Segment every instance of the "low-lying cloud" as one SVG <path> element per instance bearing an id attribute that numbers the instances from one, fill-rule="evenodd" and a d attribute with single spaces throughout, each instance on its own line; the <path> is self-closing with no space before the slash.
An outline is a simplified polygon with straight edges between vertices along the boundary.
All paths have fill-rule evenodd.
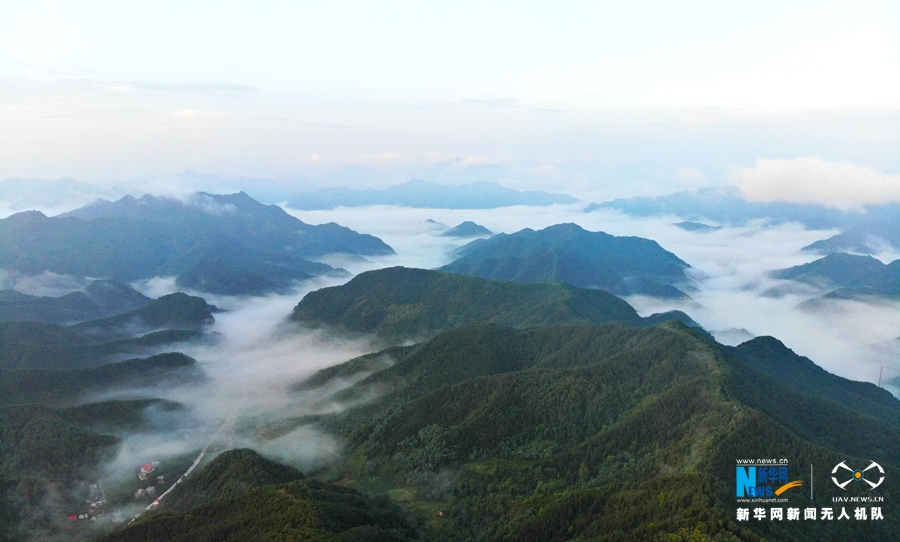
<path id="1" fill-rule="evenodd" d="M 747 336 L 735 331 L 744 329 L 754 336 L 771 335 L 831 372 L 850 379 L 877 382 L 880 367 L 884 367 L 883 382 L 900 373 L 897 361 L 900 350 L 900 304 L 886 300 L 876 304 L 845 300 L 830 300 L 810 310 L 798 306 L 827 292 L 816 288 L 787 288 L 788 293 L 779 299 L 761 295 L 787 282 L 770 278 L 768 272 L 814 261 L 819 256 L 800 251 L 802 247 L 835 234 L 836 230 L 809 230 L 797 224 L 770 225 L 763 220 L 739 227 L 726 227 L 710 232 L 690 232 L 673 225 L 683 219 L 675 216 L 636 218 L 610 209 L 584 213 L 580 205 L 556 205 L 545 207 L 517 206 L 494 210 L 414 209 L 381 206 L 323 211 L 286 211 L 311 224 L 334 222 L 383 238 L 398 254 L 345 267 L 354 273 L 391 264 L 425 268 L 437 268 L 452 261 L 454 250 L 470 240 L 442 237 L 428 219 L 451 226 L 470 219 L 497 233 L 512 233 L 523 228 L 539 229 L 565 222 L 573 222 L 590 231 L 601 231 L 620 236 L 633 235 L 652 239 L 690 264 L 695 290 L 690 292 L 691 302 L 635 297 L 627 299 L 642 316 L 673 309 L 682 309 L 706 329 L 726 337 Z M 875 255 L 886 263 L 898 257 L 893 251 Z"/>

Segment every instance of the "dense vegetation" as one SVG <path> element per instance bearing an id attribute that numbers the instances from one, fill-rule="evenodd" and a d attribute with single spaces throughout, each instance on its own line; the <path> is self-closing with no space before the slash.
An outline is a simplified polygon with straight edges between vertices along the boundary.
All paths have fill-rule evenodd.
<path id="1" fill-rule="evenodd" d="M 498 234 L 488 239 L 476 240 L 460 249 L 458 259 L 440 269 L 446 271 L 499 280 L 508 280 L 523 283 L 561 281 L 578 287 L 603 289 L 618 295 L 640 294 L 658 297 L 682 298 L 686 295 L 673 285 L 688 283 L 684 270 L 690 266 L 673 254 L 665 250 L 654 241 L 637 237 L 617 237 L 601 232 L 589 232 L 574 224 L 559 224 L 537 231 L 525 229 L 513 234 Z"/>
<path id="2" fill-rule="evenodd" d="M 629 304 L 605 291 L 579 288 L 563 283 L 523 284 L 490 280 L 444 272 L 396 267 L 363 273 L 341 286 L 321 289 L 307 294 L 294 309 L 291 319 L 309 326 L 327 325 L 357 333 L 374 333 L 391 343 L 428 338 L 441 331 L 469 322 L 493 322 L 519 327 L 573 323 L 595 323 L 618 321 L 638 326 L 658 323 L 668 320 L 679 320 L 693 326 L 698 325 L 681 312 L 662 313 L 643 320 Z"/>
<path id="3" fill-rule="evenodd" d="M 262 205 L 243 193 L 228 195 L 211 195 L 200 193 L 184 202 L 147 196 L 138 199 L 126 197 L 114 202 L 100 201 L 59 217 L 49 218 L 36 211 L 20 213 L 0 220 L 0 266 L 32 275 L 47 271 L 82 277 L 102 277 L 126 282 L 158 276 L 185 276 L 181 284 L 211 292 L 237 295 L 261 293 L 290 286 L 294 281 L 333 272 L 332 267 L 308 260 L 329 253 L 368 255 L 392 254 L 392 249 L 375 237 L 360 234 L 332 223 L 314 227 L 292 217 L 276 206 Z M 235 273 L 248 275 L 248 281 L 235 281 L 227 278 Z M 202 265 L 197 262 L 216 262 L 230 269 L 224 273 L 215 265 Z"/>
<path id="4" fill-rule="evenodd" d="M 393 348 L 382 354 L 396 361 L 387 368 L 366 365 L 378 356 L 349 362 L 347 367 L 328 369 L 312 380 L 319 385 L 357 370 L 376 371 L 334 397 L 346 403 L 380 390 L 378 399 L 338 415 L 322 417 L 317 423 L 346 437 L 351 454 L 334 476 L 364 489 L 389 492 L 428 519 L 423 536 L 428 539 L 607 540 L 758 540 L 810 541 L 889 538 L 898 526 L 897 481 L 884 483 L 886 521 L 842 523 L 739 523 L 735 522 L 734 460 L 741 457 L 788 457 L 794 477 L 803 478 L 802 467 L 814 462 L 822 471 L 848 458 L 877 460 L 888 469 L 888 480 L 900 476 L 895 460 L 899 452 L 898 401 L 885 391 L 830 375 L 766 337 L 739 349 L 727 349 L 677 323 L 669 323 L 641 330 L 620 324 L 564 326 L 518 330 L 494 324 L 473 324 L 447 331 L 420 345 Z M 821 471 L 816 477 L 817 499 L 811 504 L 806 493 L 797 489 L 790 496 L 791 507 L 826 506 L 834 489 Z"/>
<path id="5" fill-rule="evenodd" d="M 267 459 L 250 449 L 237 449 L 227 451 L 219 455 L 201 470 L 175 489 L 163 502 L 161 510 L 169 512 L 185 512 L 197 506 L 208 504 L 218 499 L 236 497 L 255 487 L 277 484 L 284 484 L 305 478 L 301 472 L 293 468 Z"/>
<path id="6" fill-rule="evenodd" d="M 218 310 L 201 298 L 179 293 L 175 293 L 150 301 L 142 306 L 117 315 L 66 326 L 56 324 L 25 321 L 0 322 L 0 369 L 71 369 L 97 366 L 117 355 L 133 355 L 173 343 L 204 338 L 199 330 L 213 322 L 212 311 Z M 134 335 L 154 329 L 160 330 L 140 336 Z"/>
<path id="7" fill-rule="evenodd" d="M 186 484 L 171 495 L 176 500 L 163 511 L 151 513 L 126 529 L 102 538 L 104 542 L 140 540 L 155 541 L 213 542 L 255 540 L 307 540 L 345 542 L 383 541 L 388 542 L 417 539 L 417 532 L 402 512 L 386 498 L 370 498 L 351 489 L 330 485 L 305 477 L 296 470 L 267 460 L 250 450 L 232 450 L 218 457 Z M 167 510 L 187 510 L 183 512 L 172 512 Z"/>

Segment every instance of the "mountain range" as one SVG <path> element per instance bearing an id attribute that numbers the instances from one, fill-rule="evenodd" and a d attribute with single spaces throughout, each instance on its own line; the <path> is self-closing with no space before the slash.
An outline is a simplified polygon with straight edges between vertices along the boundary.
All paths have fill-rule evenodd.
<path id="1" fill-rule="evenodd" d="M 321 371 L 297 390 L 333 385 L 334 380 L 356 383 L 332 397 L 338 404 L 351 404 L 378 391 L 375 399 L 342 412 L 296 422 L 314 423 L 347 439 L 347 461 L 336 470 L 362 487 L 392 487 L 403 493 L 411 508 L 449 511 L 426 528 L 422 538 L 506 540 L 735 540 L 808 541 L 890 538 L 896 528 L 897 503 L 885 504 L 893 519 L 878 523 L 736 522 L 735 459 L 774 455 L 788 460 L 792 478 L 812 483 L 803 473 L 811 462 L 818 466 L 815 501 L 805 488 L 784 495 L 792 507 L 827 506 L 843 491 L 829 483 L 830 468 L 842 461 L 863 464 L 873 459 L 885 467 L 886 479 L 900 475 L 894 460 L 900 452 L 900 402 L 884 389 L 831 375 L 770 337 L 759 337 L 735 348 L 723 347 L 678 322 L 640 329 L 617 323 L 521 328 L 475 322 L 446 331 L 421 344 L 394 348 Z M 894 495 L 897 481 L 885 486 L 880 495 Z"/>
<path id="2" fill-rule="evenodd" d="M 746 200 L 737 186 L 723 186 L 680 192 L 658 197 L 637 197 L 590 204 L 585 208 L 586 212 L 602 209 L 614 209 L 636 216 L 653 216 L 676 215 L 689 222 L 706 220 L 728 225 L 745 225 L 752 220 L 764 220 L 771 223 L 800 223 L 811 229 L 825 229 L 838 228 L 842 230 L 838 235 L 808 245 L 804 250 L 825 254 L 836 252 L 854 252 L 864 254 L 878 254 L 886 244 L 900 249 L 900 204 L 894 203 L 867 206 L 861 210 L 844 210 L 813 204 L 800 204 L 784 202 L 758 202 Z M 687 226 L 698 231 L 705 230 Z"/>
<path id="3" fill-rule="evenodd" d="M 298 195 L 287 200 L 288 206 L 302 210 L 326 210 L 341 206 L 346 207 L 356 207 L 370 205 L 392 205 L 405 207 L 459 209 L 489 209 L 517 205 L 545 206 L 555 204 L 566 204 L 579 203 L 577 199 L 567 195 L 540 191 L 520 191 L 506 188 L 494 182 L 477 182 L 461 185 L 444 185 L 416 179 L 382 189 L 321 188 L 313 192 Z"/>
<path id="4" fill-rule="evenodd" d="M 141 307 L 150 302 L 151 298 L 143 295 L 127 285 L 112 280 L 94 280 L 82 290 L 57 297 L 27 295 L 11 289 L 0 290 L 0 321 L 31 321 L 60 324 L 73 323 L 110 316 Z"/>
<path id="5" fill-rule="evenodd" d="M 378 238 L 358 233 L 333 223 L 316 226 L 306 224 L 273 205 L 262 205 L 242 192 L 228 195 L 197 193 L 183 201 L 146 195 L 138 199 L 128 196 L 114 202 L 100 200 L 74 211 L 50 218 L 37 211 L 18 213 L 0 221 L 0 267 L 28 274 L 36 274 L 46 271 L 82 277 L 99 277 L 128 282 L 160 276 L 177 276 L 179 285 L 211 293 L 247 295 L 286 290 L 297 281 L 321 275 L 345 272 L 310 260 L 332 253 L 345 253 L 360 256 L 393 254 L 393 250 Z"/>
<path id="6" fill-rule="evenodd" d="M 636 294 L 668 298 L 687 298 L 686 294 L 674 285 L 689 285 L 689 280 L 685 273 L 689 265 L 654 241 L 637 237 L 617 237 L 601 232 L 590 232 L 574 224 L 558 224 L 538 231 L 527 229 L 511 234 L 499 234 L 487 239 L 476 240 L 460 248 L 457 252 L 458 258 L 440 270 L 494 279 L 526 283 L 560 281 L 584 288 L 599 288 L 618 295 Z"/>

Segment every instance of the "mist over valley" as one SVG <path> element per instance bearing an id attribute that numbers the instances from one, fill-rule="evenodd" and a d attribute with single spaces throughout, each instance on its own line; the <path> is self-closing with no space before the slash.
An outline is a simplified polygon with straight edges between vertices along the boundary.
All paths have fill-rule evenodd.
<path id="1" fill-rule="evenodd" d="M 317 540 L 333 542 L 394 541 L 791 542 L 893 541 L 900 530 L 900 96 L 900 2 L 799 1 L 790 3 L 422 2 L 45 2 L 4 3 L 0 25 L 0 542 Z"/>
<path id="2" fill-rule="evenodd" d="M 39 222 L 75 219 L 84 231 L 109 218 L 125 219 L 134 236 L 151 237 L 175 224 L 194 232 L 187 245 L 203 247 L 213 231 L 278 239 L 323 227 L 350 240 L 309 250 L 309 261 L 327 270 L 318 277 L 282 274 L 280 284 L 261 296 L 255 249 L 211 260 L 203 276 L 229 279 L 193 280 L 196 267 L 120 267 L 132 245 L 121 245 L 123 257 L 64 267 L 54 243 L 35 245 L 17 214 L 2 220 L 11 254 L 28 246 L 29 259 L 4 270 L 1 296 L 3 396 L 6 500 L 18 513 L 17 532 L 53 539 L 89 539 L 121 528 L 150 507 L 122 536 L 153 537 L 183 529 L 153 511 L 204 510 L 218 518 L 231 473 L 208 482 L 207 498 L 179 497 L 190 488 L 172 484 L 199 459 L 184 483 L 193 484 L 216 468 L 213 458 L 228 449 L 250 449 L 298 471 L 286 479 L 250 474 L 232 496 L 301 479 L 392 498 L 364 505 L 406 518 L 386 531 L 394 539 L 492 531 L 514 538 L 551 528 L 535 517 L 508 526 L 497 513 L 505 504 L 538 499 L 562 513 L 571 507 L 553 494 L 604 499 L 621 491 L 607 484 L 656 461 L 686 466 L 683 448 L 696 438 L 698 410 L 714 432 L 727 404 L 740 404 L 748 423 L 781 426 L 813 453 L 848 454 L 892 458 L 896 429 L 900 314 L 888 263 L 873 257 L 837 253 L 821 258 L 803 248 L 835 232 L 777 220 L 683 228 L 685 215 L 635 216 L 604 208 L 584 212 L 584 204 L 503 207 L 497 210 L 375 206 L 311 211 L 261 206 L 245 195 L 194 194 L 183 200 L 147 197 L 100 201 Z M 699 365 L 673 366 L 665 390 L 630 383 L 622 370 L 651 374 L 661 360 L 711 355 L 725 375 L 701 377 L 723 405 L 679 403 Z M 657 401 L 683 418 L 668 421 L 678 432 L 634 435 L 639 446 L 619 448 L 618 423 L 659 423 L 658 415 L 606 397 L 610 393 Z M 685 484 L 727 483 L 722 446 L 751 429 L 737 429 L 690 456 L 704 476 Z M 838 417 L 855 416 L 859 439 L 847 441 L 829 429 L 808 427 L 806 410 L 789 407 L 801 398 Z M 533 462 L 516 484 L 497 493 L 474 489 L 482 468 L 505 477 Z M 583 411 L 566 437 L 548 429 L 560 422 L 554 409 Z M 646 467 L 634 490 L 645 491 L 672 475 Z M 106 493 L 86 513 L 77 500 L 89 485 Z M 149 484 L 135 474 L 139 466 L 156 463 L 160 483 Z M 106 233 L 79 236 L 77 246 L 103 246 Z M 554 385 L 581 391 L 569 399 L 553 399 Z M 690 526 L 689 515 L 663 513 L 675 526 Z M 198 250 L 182 255 L 173 251 L 158 261 L 190 261 Z M 495 431 L 479 412 L 489 412 L 508 427 Z M 482 520 L 467 516 L 470 506 L 493 510 Z M 437 524 L 429 515 L 436 505 L 447 509 Z M 584 536 L 599 535 L 596 522 L 582 526 Z M 721 504 L 707 509 L 730 525 Z M 548 475 L 557 482 L 554 491 L 540 490 Z M 610 502 L 606 513 L 615 518 L 625 512 Z M 290 244 L 264 250 L 295 253 Z M 172 269 L 176 275 L 153 275 L 154 269 Z M 768 399 L 746 392 L 766 388 Z M 650 533 L 644 522 L 631 536 Z M 305 489 L 296 498 L 318 499 Z M 460 236 L 443 224 L 460 224 Z"/>

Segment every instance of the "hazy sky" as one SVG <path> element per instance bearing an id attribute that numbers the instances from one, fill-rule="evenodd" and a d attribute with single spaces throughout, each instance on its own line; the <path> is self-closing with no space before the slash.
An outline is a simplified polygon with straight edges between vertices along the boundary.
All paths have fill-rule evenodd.
<path id="1" fill-rule="evenodd" d="M 304 179 L 311 185 L 384 186 L 416 176 L 447 183 L 491 178 L 519 188 L 552 188 L 582 194 L 601 190 L 617 196 L 745 181 L 762 165 L 788 167 L 862 168 L 874 184 L 900 185 L 900 3 L 890 2 L 602 2 L 7 2 L 0 18 L 0 178 L 72 176 L 85 181 L 107 183 L 179 173 L 185 169 L 227 177 L 247 176 Z"/>

